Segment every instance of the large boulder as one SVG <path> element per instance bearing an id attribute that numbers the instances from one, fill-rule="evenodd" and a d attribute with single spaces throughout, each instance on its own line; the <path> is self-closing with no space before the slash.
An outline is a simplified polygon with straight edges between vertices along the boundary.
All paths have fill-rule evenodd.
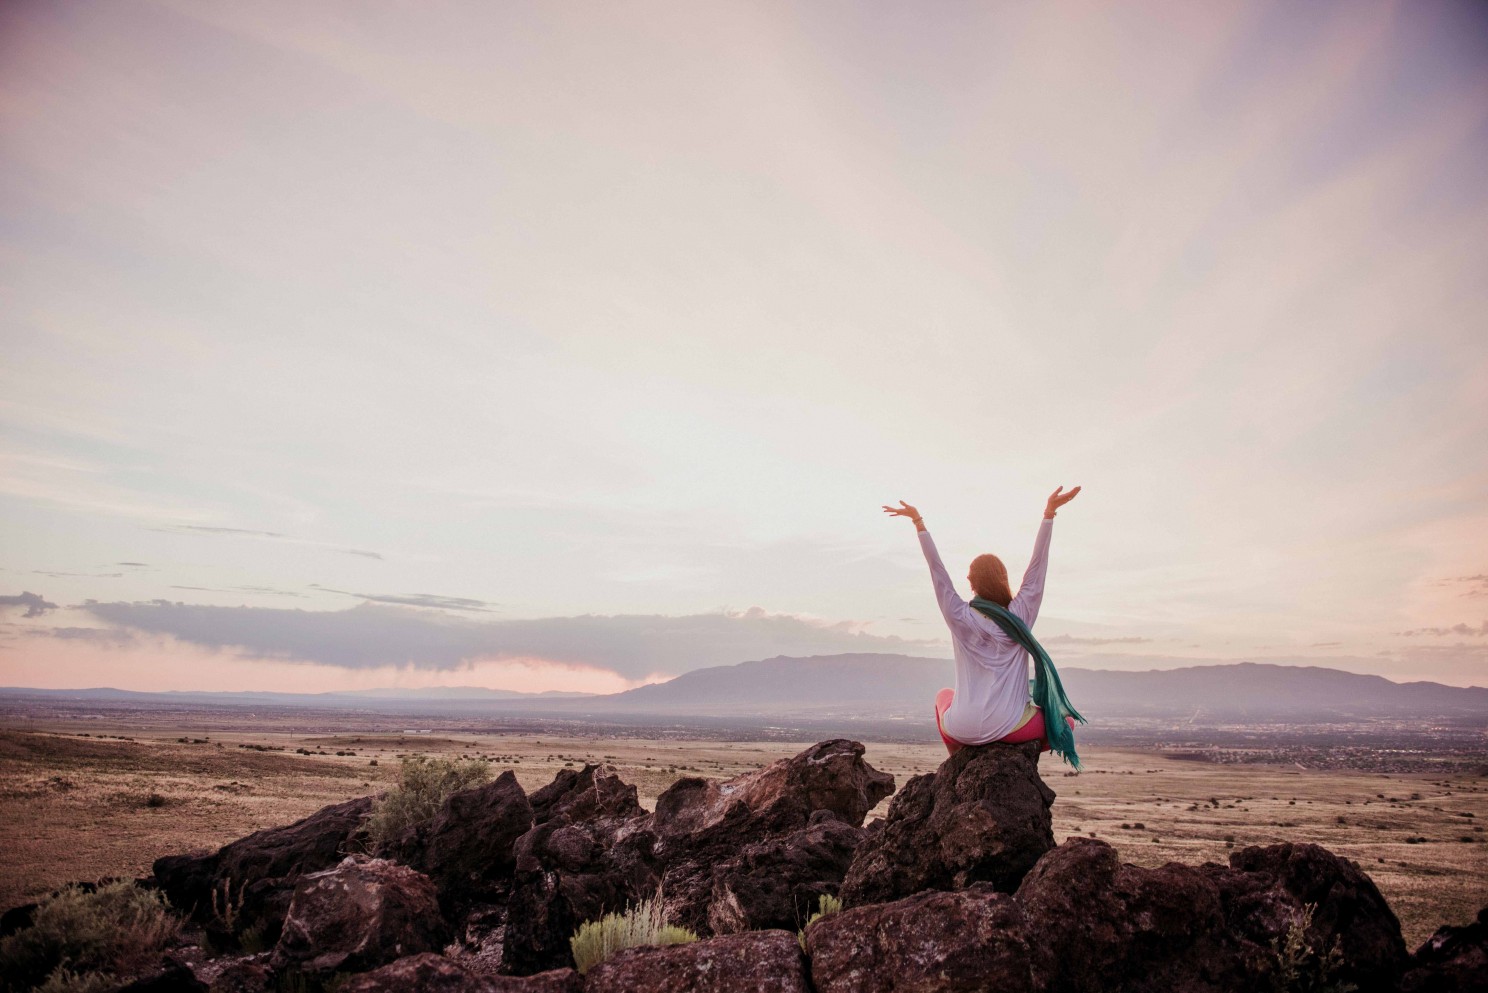
<path id="1" fill-rule="evenodd" d="M 337 971 L 356 972 L 371 969 L 412 954 L 440 949 L 448 935 L 432 880 L 410 868 L 384 859 L 349 856 L 335 867 L 300 878 L 270 963 L 275 970 L 322 975 Z"/>
<path id="2" fill-rule="evenodd" d="M 809 993 L 802 953 L 794 933 L 782 930 L 763 930 L 716 937 L 685 944 L 665 946 L 646 946 L 626 949 L 590 969 L 585 977 L 584 993 L 805 993 Z"/>
<path id="3" fill-rule="evenodd" d="M 866 905 L 821 917 L 805 931 L 812 983 L 817 993 L 981 993 L 988 990 L 1015 990 L 1024 993 L 1041 993 L 1048 988 L 1049 962 L 1045 943 L 1028 929 L 1023 910 L 1012 896 L 996 891 L 990 883 L 978 883 L 958 892 L 931 891 L 890 903 Z"/>
<path id="4" fill-rule="evenodd" d="M 508 769 L 490 783 L 449 796 L 432 819 L 414 826 L 377 852 L 420 870 L 436 882 L 446 911 L 453 911 L 480 900 L 505 902 L 515 867 L 515 842 L 534 825 L 534 811 L 513 771 Z"/>
<path id="5" fill-rule="evenodd" d="M 1463 926 L 1442 926 L 1413 954 L 1400 986 L 1402 993 L 1488 993 L 1488 906 L 1477 913 L 1476 922 Z"/>
<path id="6" fill-rule="evenodd" d="M 1227 935 L 1218 885 L 1201 869 L 1171 862 L 1160 868 L 1144 868 L 1122 863 L 1114 847 L 1095 839 L 1074 837 L 1045 856 L 1025 877 L 1015 896 L 1026 916 L 1028 932 L 1050 954 L 1051 972 L 1047 978 L 1054 989 L 1076 993 L 1104 991 L 1245 991 L 1254 987 L 1253 966 L 1264 976 L 1266 962 L 1251 962 L 1241 956 Z"/>
<path id="7" fill-rule="evenodd" d="M 807 826 L 787 835 L 745 845 L 736 856 L 714 866 L 708 921 L 713 934 L 770 929 L 798 930 L 818 907 L 821 895 L 836 895 L 853 854 L 866 832 L 837 818 L 828 811 L 817 811 Z"/>
<path id="8" fill-rule="evenodd" d="M 252 928 L 262 942 L 275 943 L 299 877 L 334 866 L 359 842 L 357 837 L 374 801 L 368 796 L 328 806 L 292 825 L 262 830 L 226 845 L 213 854 L 165 856 L 153 864 L 154 879 L 173 905 L 193 916 L 216 942 L 232 943 Z"/>
<path id="9" fill-rule="evenodd" d="M 656 874 L 648 865 L 633 866 L 635 856 L 617 860 L 611 852 L 620 833 L 648 816 L 636 799 L 636 786 L 624 783 L 612 766 L 592 763 L 579 771 L 563 770 L 552 784 L 532 794 L 531 803 L 538 822 L 514 842 L 513 853 L 515 866 L 503 939 L 503 967 L 510 973 L 524 975 L 573 965 L 568 940 L 582 923 L 621 910 L 645 891 Z"/>
<path id="10" fill-rule="evenodd" d="M 572 969 L 553 970 L 528 977 L 492 976 L 472 971 L 456 960 L 434 953 L 423 953 L 399 959 L 375 970 L 349 978 L 337 987 L 338 993 L 582 993 L 582 978 Z"/>
<path id="11" fill-rule="evenodd" d="M 697 777 L 681 778 L 659 796 L 654 814 L 622 835 L 616 854 L 638 880 L 646 867 L 659 865 L 669 920 L 703 935 L 712 933 L 711 907 L 715 892 L 715 868 L 739 855 L 748 846 L 782 838 L 807 827 L 819 810 L 853 828 L 860 826 L 867 812 L 894 790 L 894 779 L 863 761 L 864 745 L 853 740 L 833 739 L 816 744 L 791 757 L 723 782 Z M 834 884 L 841 878 L 834 869 L 818 880 L 800 880 Z M 834 832 L 833 844 L 846 842 L 847 834 Z M 824 860 L 816 859 L 817 868 L 825 868 Z"/>
<path id="12" fill-rule="evenodd" d="M 999 743 L 967 747 L 946 759 L 935 773 L 913 777 L 894 798 L 881 828 L 871 833 L 857 849 L 840 891 L 844 906 L 895 901 L 925 890 L 958 890 L 979 882 L 991 882 L 999 891 L 1012 892 L 1039 858 L 1054 847 L 1050 809 L 1056 795 L 1038 775 L 1039 742 L 1015 744 Z"/>
<path id="13" fill-rule="evenodd" d="M 1263 847 L 1251 846 L 1230 854 L 1228 870 L 1212 863 L 1203 867 L 1218 885 L 1229 932 L 1269 953 L 1271 940 L 1281 938 L 1301 917 L 1305 904 L 1316 905 L 1306 936 L 1307 944 L 1324 954 L 1336 943 L 1343 959 L 1334 979 L 1355 984 L 1361 992 L 1393 990 L 1406 965 L 1407 955 L 1398 919 L 1368 875 L 1357 864 L 1313 843 L 1284 843 Z"/>

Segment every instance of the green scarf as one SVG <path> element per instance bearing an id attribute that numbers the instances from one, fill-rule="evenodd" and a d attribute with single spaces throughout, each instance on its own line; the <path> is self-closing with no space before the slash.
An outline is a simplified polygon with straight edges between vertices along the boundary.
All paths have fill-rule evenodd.
<path id="1" fill-rule="evenodd" d="M 978 596 L 970 601 L 970 605 L 994 621 L 1036 660 L 1035 675 L 1030 687 L 1033 702 L 1042 709 L 1050 748 L 1078 771 L 1081 767 L 1075 748 L 1073 730 L 1066 721 L 1066 716 L 1072 717 L 1083 724 L 1088 722 L 1070 704 L 1053 663 L 1045 649 L 1040 645 L 1024 622 L 1001 605 Z"/>

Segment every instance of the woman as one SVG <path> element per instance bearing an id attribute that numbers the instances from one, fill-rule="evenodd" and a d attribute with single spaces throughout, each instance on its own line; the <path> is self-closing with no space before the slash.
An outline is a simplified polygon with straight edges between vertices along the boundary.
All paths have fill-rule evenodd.
<path id="1" fill-rule="evenodd" d="M 1016 597 L 1011 594 L 1006 567 L 996 555 L 982 554 L 972 561 L 967 580 L 978 597 L 969 603 L 958 597 L 919 511 L 901 500 L 899 509 L 884 505 L 886 513 L 913 519 L 929 567 L 940 608 L 952 635 L 956 668 L 955 689 L 940 689 L 935 702 L 937 725 L 950 755 L 967 745 L 1040 740 L 1044 751 L 1054 748 L 1078 769 L 1071 733 L 1049 735 L 1042 709 L 1032 699 L 1036 693 L 1047 708 L 1062 711 L 1071 730 L 1079 716 L 1067 703 L 1051 663 L 1029 633 L 1041 603 L 1052 522 L 1057 510 L 1078 495 L 1079 485 L 1065 494 L 1061 485 L 1048 499 L 1031 561 Z M 1040 660 L 1035 693 L 1031 695 L 1028 673 L 1030 651 Z"/>

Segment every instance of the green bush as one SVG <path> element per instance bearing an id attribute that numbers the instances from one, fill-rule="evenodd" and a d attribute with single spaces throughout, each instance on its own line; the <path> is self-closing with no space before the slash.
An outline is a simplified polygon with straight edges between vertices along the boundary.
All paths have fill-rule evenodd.
<path id="1" fill-rule="evenodd" d="M 667 924 L 662 896 L 659 891 L 654 898 L 641 901 L 621 914 L 607 914 L 597 921 L 584 922 L 571 938 L 570 944 L 578 972 L 582 974 L 622 949 L 644 945 L 668 945 L 689 943 L 699 939 L 691 930 Z"/>
<path id="2" fill-rule="evenodd" d="M 180 924 L 161 893 L 139 888 L 129 881 L 119 881 L 101 886 L 91 893 L 71 884 L 38 905 L 32 924 L 0 941 L 0 973 L 10 990 L 27 990 L 37 987 L 49 993 L 90 993 L 153 965 L 163 949 L 178 937 Z"/>
<path id="3" fill-rule="evenodd" d="M 810 925 L 822 917 L 838 912 L 843 908 L 840 899 L 836 896 L 829 894 L 820 894 L 817 911 L 812 913 L 798 933 L 798 941 L 802 949 L 806 948 L 805 931 Z"/>
<path id="4" fill-rule="evenodd" d="M 366 825 L 369 836 L 374 845 L 381 845 L 397 837 L 411 826 L 431 819 L 450 795 L 487 783 L 491 778 L 490 763 L 484 759 L 453 760 L 418 754 L 405 757 L 401 760 L 398 785 L 389 790 L 386 795 L 375 803 Z"/>
<path id="5" fill-rule="evenodd" d="M 1274 993 L 1353 993 L 1358 988 L 1352 983 L 1337 979 L 1335 975 L 1343 964 L 1343 956 L 1337 935 L 1332 945 L 1325 953 L 1321 953 L 1308 943 L 1306 933 L 1311 925 L 1316 907 L 1315 903 L 1306 903 L 1283 936 L 1271 940 L 1271 947 L 1278 966 L 1272 976 L 1272 985 Z"/>

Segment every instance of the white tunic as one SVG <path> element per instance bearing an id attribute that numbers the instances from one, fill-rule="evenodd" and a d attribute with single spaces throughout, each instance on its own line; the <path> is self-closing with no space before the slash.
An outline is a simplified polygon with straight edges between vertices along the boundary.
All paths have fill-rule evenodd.
<path id="1" fill-rule="evenodd" d="M 938 602 L 951 634 L 955 661 L 954 700 L 941 716 L 941 725 L 947 735 L 965 744 L 981 744 L 1002 738 L 1020 725 L 1029 702 L 1029 654 L 993 621 L 958 596 L 928 530 L 918 532 L 922 548 L 929 566 Z M 1040 525 L 1031 560 L 1020 587 L 1007 609 L 1032 629 L 1041 603 L 1053 520 L 1045 518 Z"/>

